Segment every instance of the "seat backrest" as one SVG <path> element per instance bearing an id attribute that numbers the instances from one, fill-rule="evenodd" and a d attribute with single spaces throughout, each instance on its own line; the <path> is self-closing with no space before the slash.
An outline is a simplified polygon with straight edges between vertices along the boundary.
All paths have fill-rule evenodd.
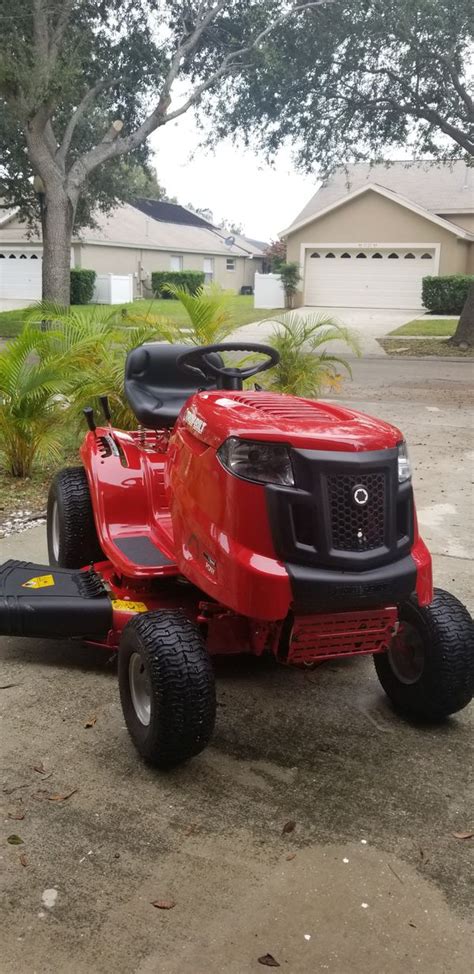
<path id="1" fill-rule="evenodd" d="M 129 352 L 125 366 L 125 395 L 140 424 L 151 429 L 156 429 L 173 426 L 181 409 L 189 397 L 200 389 L 216 389 L 216 379 L 200 378 L 177 367 L 177 359 L 180 354 L 191 349 L 191 345 L 155 342 L 142 345 Z M 222 364 L 221 357 L 217 354 L 212 356 L 218 365 Z"/>

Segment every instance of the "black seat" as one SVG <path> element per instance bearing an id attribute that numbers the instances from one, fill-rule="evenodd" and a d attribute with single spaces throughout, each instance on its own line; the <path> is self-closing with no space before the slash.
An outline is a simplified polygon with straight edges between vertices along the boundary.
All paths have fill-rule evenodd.
<path id="1" fill-rule="evenodd" d="M 125 366 L 125 392 L 127 400 L 140 424 L 150 429 L 168 428 L 174 425 L 181 409 L 189 397 L 200 389 L 212 390 L 217 388 L 215 378 L 195 377 L 178 367 L 176 363 L 177 357 L 182 353 L 192 349 L 191 345 L 162 343 L 156 342 L 142 345 L 134 349 L 128 354 Z M 209 359 L 219 366 L 223 364 L 220 354 L 211 354 Z"/>

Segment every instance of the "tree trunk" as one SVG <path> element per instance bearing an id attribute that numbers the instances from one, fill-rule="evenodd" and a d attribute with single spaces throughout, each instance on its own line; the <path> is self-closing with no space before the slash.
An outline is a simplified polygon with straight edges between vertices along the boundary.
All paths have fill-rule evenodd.
<path id="1" fill-rule="evenodd" d="M 69 307 L 70 301 L 71 241 L 74 216 L 74 210 L 69 198 L 62 188 L 52 190 L 47 190 L 44 197 L 43 225 L 43 281 L 42 287 L 43 299 Z"/>
<path id="2" fill-rule="evenodd" d="M 459 321 L 455 334 L 449 340 L 451 344 L 473 346 L 474 344 L 474 282 L 470 287 L 468 293 Z"/>

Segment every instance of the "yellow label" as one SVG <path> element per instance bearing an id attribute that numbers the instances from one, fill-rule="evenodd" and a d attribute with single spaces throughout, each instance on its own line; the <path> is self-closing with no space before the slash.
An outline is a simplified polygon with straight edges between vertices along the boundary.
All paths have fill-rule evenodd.
<path id="1" fill-rule="evenodd" d="M 55 581 L 53 575 L 49 574 L 32 578 L 25 582 L 22 586 L 23 587 L 31 589 L 36 589 L 55 586 Z"/>
<path id="2" fill-rule="evenodd" d="M 113 600 L 112 603 L 113 608 L 118 611 L 125 611 L 138 613 L 147 612 L 148 610 L 147 606 L 144 603 L 124 600 Z"/>

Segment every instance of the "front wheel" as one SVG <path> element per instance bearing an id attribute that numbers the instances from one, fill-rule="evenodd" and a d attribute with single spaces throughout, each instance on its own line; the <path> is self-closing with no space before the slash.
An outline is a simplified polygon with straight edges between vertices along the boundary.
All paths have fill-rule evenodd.
<path id="1" fill-rule="evenodd" d="M 473 693 L 474 659 L 474 623 L 469 613 L 459 600 L 449 593 L 435 588 L 433 601 L 427 606 L 421 608 L 414 596 L 402 606 L 400 612 L 400 631 L 393 639 L 387 652 L 373 657 L 377 675 L 384 690 L 396 708 L 410 716 L 430 720 L 439 720 L 464 708 L 471 701 Z"/>
<path id="2" fill-rule="evenodd" d="M 214 676 L 210 660 L 198 629 L 182 612 L 173 610 L 149 612 L 135 615 L 124 629 L 120 642 L 118 663 L 119 685 L 122 707 L 128 730 L 140 755 L 152 764 L 164 769 L 176 766 L 202 751 L 210 740 L 214 727 L 216 707 Z"/>

